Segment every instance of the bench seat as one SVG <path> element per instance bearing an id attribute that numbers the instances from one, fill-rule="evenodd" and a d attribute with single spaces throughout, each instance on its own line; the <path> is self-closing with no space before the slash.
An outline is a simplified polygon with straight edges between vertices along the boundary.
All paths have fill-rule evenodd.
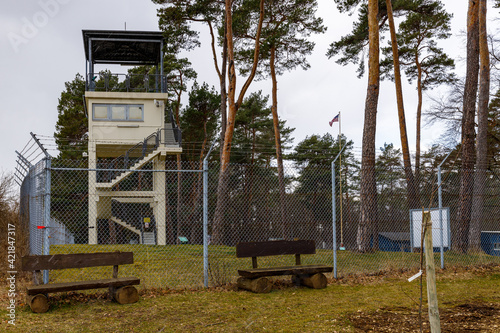
<path id="1" fill-rule="evenodd" d="M 49 304 L 47 294 L 52 293 L 105 288 L 109 288 L 109 292 L 112 298 L 120 304 L 129 304 L 137 302 L 139 299 L 138 290 L 132 285 L 140 285 L 140 279 L 136 277 L 118 277 L 118 273 L 119 265 L 129 265 L 134 263 L 133 258 L 133 252 L 124 252 L 116 251 L 114 252 L 80 253 L 70 254 L 36 255 L 31 255 L 22 257 L 22 270 L 27 271 L 32 271 L 35 285 L 26 287 L 28 297 L 28 302 L 33 312 L 38 313 L 43 313 L 49 310 Z M 100 267 L 102 266 L 112 266 L 112 277 L 107 279 L 40 284 L 38 276 L 45 270 L 80 269 L 90 267 Z"/>
<path id="2" fill-rule="evenodd" d="M 71 291 L 76 290 L 83 290 L 105 288 L 111 287 L 116 288 L 132 285 L 140 285 L 140 279 L 135 277 L 124 277 L 122 278 L 116 278 L 96 280 L 84 281 L 72 282 L 60 283 L 48 284 L 36 285 L 27 287 L 27 291 L 28 295 L 32 295 Z"/>
<path id="3" fill-rule="evenodd" d="M 319 273 L 327 273 L 333 271 L 333 267 L 324 265 L 304 265 L 300 266 L 287 266 L 279 267 L 259 268 L 242 270 L 238 270 L 239 275 L 246 278 L 250 278 L 250 279 L 269 276 L 292 275 L 311 275 Z"/>
<path id="4" fill-rule="evenodd" d="M 272 288 L 272 282 L 266 277 L 275 276 L 292 275 L 292 281 L 298 285 L 304 285 L 316 289 L 326 288 L 328 282 L 326 276 L 322 273 L 328 273 L 333 271 L 333 267 L 319 264 L 309 265 L 302 265 L 300 256 L 307 254 L 316 254 L 315 242 L 312 240 L 296 240 L 292 241 L 284 240 L 278 240 L 276 241 L 242 242 L 237 244 L 236 249 L 236 256 L 239 258 L 252 258 L 252 269 L 247 269 L 237 270 L 240 276 L 237 281 L 238 287 L 258 293 L 264 293 L 269 292 Z M 285 266 L 258 268 L 257 258 L 267 256 L 282 256 L 285 255 L 295 255 L 295 266 Z"/>

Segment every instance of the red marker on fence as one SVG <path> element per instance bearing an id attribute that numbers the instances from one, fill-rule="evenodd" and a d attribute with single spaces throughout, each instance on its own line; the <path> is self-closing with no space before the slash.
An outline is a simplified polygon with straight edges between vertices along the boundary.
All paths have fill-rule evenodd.
<path id="1" fill-rule="evenodd" d="M 37 226 L 37 229 L 44 229 L 47 227 L 43 226 Z"/>

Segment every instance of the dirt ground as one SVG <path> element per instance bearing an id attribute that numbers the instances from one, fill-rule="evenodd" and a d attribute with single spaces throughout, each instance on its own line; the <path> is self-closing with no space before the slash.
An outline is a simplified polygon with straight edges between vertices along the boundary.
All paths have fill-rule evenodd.
<path id="1" fill-rule="evenodd" d="M 447 303 L 440 305 L 440 316 L 441 332 L 459 333 L 470 332 L 491 332 L 500 333 L 500 302 L 490 303 L 479 301 L 473 301 L 453 304 Z M 371 312 L 359 311 L 346 317 L 351 322 L 356 332 L 420 332 L 420 322 L 417 308 L 395 307 L 390 307 Z M 446 270 L 439 270 L 439 276 L 447 278 L 488 275 L 499 271 L 499 264 L 487 264 L 473 267 L 452 267 Z M 387 271 L 383 274 L 378 273 L 362 275 L 339 280 L 333 283 L 347 284 L 351 285 L 376 283 L 381 281 L 383 276 L 391 276 Z M 422 332 L 430 332 L 427 306 L 424 304 L 422 316 Z M 392 274 L 402 274 L 403 272 L 393 271 Z"/>
<path id="2" fill-rule="evenodd" d="M 477 303 L 471 303 L 452 305 L 440 310 L 440 314 L 441 332 L 451 332 L 455 333 L 470 332 L 500 332 L 500 305 L 492 303 Z M 349 319 L 352 323 L 356 332 L 420 332 L 420 328 L 417 310 L 401 307 L 395 307 L 393 308 L 385 308 L 372 312 L 365 312 L 361 311 L 349 316 Z M 423 323 L 423 332 L 430 332 L 427 312 L 422 315 Z"/>

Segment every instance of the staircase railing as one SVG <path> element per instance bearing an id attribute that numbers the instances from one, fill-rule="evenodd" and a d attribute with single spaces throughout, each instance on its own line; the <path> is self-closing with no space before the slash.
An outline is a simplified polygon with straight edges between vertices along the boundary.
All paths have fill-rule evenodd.
<path id="1" fill-rule="evenodd" d="M 110 161 L 97 162 L 97 168 L 101 170 L 97 172 L 97 183 L 106 182 L 110 182 L 121 174 L 123 171 L 115 171 L 111 169 L 128 169 L 136 163 L 144 158 L 148 154 L 154 151 L 162 144 L 167 145 L 172 143 L 167 141 L 167 131 L 172 131 L 175 142 L 175 145 L 181 146 L 182 137 L 182 133 L 176 124 L 171 113 L 169 113 L 172 126 L 172 128 L 163 128 L 153 133 L 146 138 L 129 149 L 125 154 L 121 155 Z"/>
<path id="2" fill-rule="evenodd" d="M 177 123 L 174 118 L 172 110 L 170 109 L 168 113 L 170 120 L 171 125 L 172 123 L 172 129 L 174 138 L 177 143 L 178 143 L 179 147 L 181 146 L 182 142 L 182 133 L 181 129 L 177 126 Z M 164 130 L 167 131 L 166 127 Z M 166 132 L 165 135 L 166 137 Z"/>
<path id="3" fill-rule="evenodd" d="M 111 169 L 128 169 L 147 155 L 155 150 L 159 147 L 160 143 L 161 130 L 156 131 L 158 132 L 153 133 L 143 140 L 132 147 L 124 154 L 119 156 L 111 161 L 107 161 L 98 163 L 98 169 L 103 169 L 97 173 L 97 182 L 110 182 L 121 174 L 123 172 L 121 171 L 108 170 Z"/>

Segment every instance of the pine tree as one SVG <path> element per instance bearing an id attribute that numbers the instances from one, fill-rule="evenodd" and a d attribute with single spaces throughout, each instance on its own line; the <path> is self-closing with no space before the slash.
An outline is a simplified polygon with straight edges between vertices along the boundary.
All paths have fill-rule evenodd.
<path id="1" fill-rule="evenodd" d="M 469 0 L 468 16 L 467 23 L 467 61 L 466 78 L 463 102 L 462 133 L 462 151 L 460 188 L 459 199 L 459 206 L 457 231 L 454 241 L 452 239 L 452 245 L 455 251 L 467 252 L 469 231 L 471 218 L 472 200 L 474 180 L 473 176 L 474 172 L 475 146 L 474 148 L 475 138 L 475 117 L 479 70 L 479 2 L 474 0 Z"/>
<path id="2" fill-rule="evenodd" d="M 80 74 L 76 74 L 75 79 L 65 83 L 65 89 L 61 94 L 57 108 L 58 112 L 58 119 L 56 125 L 56 131 L 54 135 L 61 159 L 82 159 L 82 153 L 87 151 L 88 143 L 88 121 L 87 114 L 85 109 L 83 97 L 85 93 L 85 79 Z"/>
<path id="3" fill-rule="evenodd" d="M 326 29 L 322 24 L 322 19 L 315 17 L 317 5 L 317 0 L 289 0 L 283 1 L 269 0 L 265 2 L 266 11 L 263 28 L 263 35 L 261 36 L 260 59 L 257 75 L 262 78 L 270 77 L 272 82 L 272 108 L 275 145 L 280 187 L 280 204 L 281 224 L 284 229 L 288 219 L 286 215 L 287 209 L 285 199 L 285 191 L 282 149 L 281 145 L 282 141 L 281 135 L 279 130 L 278 99 L 277 93 L 278 89 L 277 76 L 282 74 L 286 71 L 292 70 L 299 66 L 307 70 L 310 66 L 306 58 L 313 51 L 315 43 L 307 39 L 312 33 L 323 33 Z M 252 57 L 254 49 L 253 40 L 248 38 L 249 34 L 247 30 L 252 27 L 245 23 L 248 22 L 246 12 L 253 9 L 243 7 L 236 17 L 244 22 L 235 22 L 235 35 L 240 45 L 235 56 L 246 65 L 240 69 L 244 73 L 248 72 L 253 61 Z M 281 237 L 287 238 L 285 234 Z"/>
<path id="4" fill-rule="evenodd" d="M 409 82 L 417 81 L 418 100 L 416 116 L 416 140 L 415 173 L 418 182 L 419 177 L 420 161 L 421 122 L 423 99 L 423 91 L 444 83 L 449 84 L 455 83 L 456 79 L 454 74 L 450 72 L 454 67 L 454 61 L 446 55 L 443 50 L 437 46 L 437 41 L 448 38 L 450 34 L 450 21 L 452 16 L 445 11 L 440 1 L 430 0 L 415 0 L 412 8 L 410 7 L 404 19 L 399 25 L 397 37 L 398 45 L 399 62 L 404 69 Z M 384 76 L 393 79 L 391 72 L 393 60 L 392 47 L 385 47 L 382 52 L 387 56 L 381 63 L 381 70 Z"/>

